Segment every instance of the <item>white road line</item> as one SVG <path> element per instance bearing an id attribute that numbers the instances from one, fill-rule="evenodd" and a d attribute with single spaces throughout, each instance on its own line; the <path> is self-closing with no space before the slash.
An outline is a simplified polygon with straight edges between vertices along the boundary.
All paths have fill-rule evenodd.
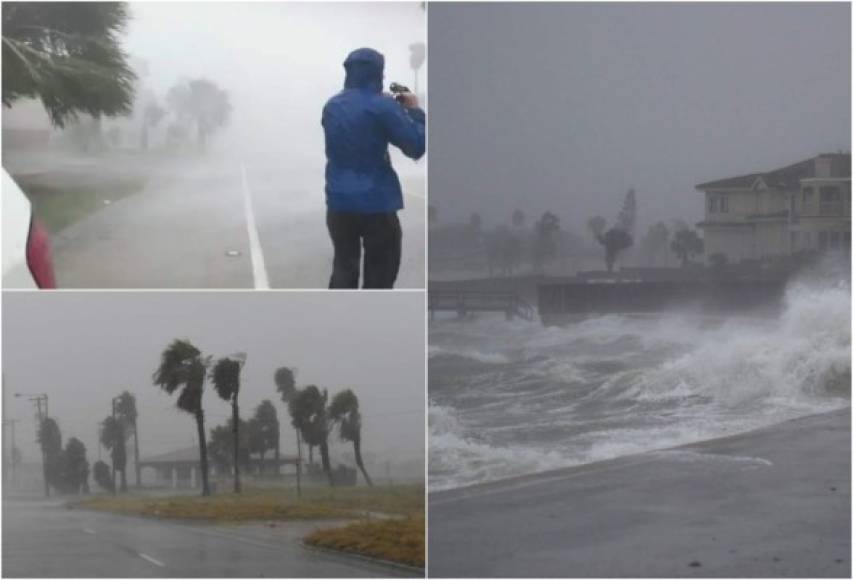
<path id="1" fill-rule="evenodd" d="M 95 535 L 95 531 L 91 529 L 87 528 L 83 528 L 83 530 L 85 533 Z"/>
<path id="2" fill-rule="evenodd" d="M 255 289 L 270 289 L 262 248 L 260 244 L 248 182 L 245 164 L 241 163 L 242 185 L 250 248 L 250 255 Z"/>
<path id="3" fill-rule="evenodd" d="M 161 567 L 165 567 L 164 563 L 146 554 L 142 553 L 138 553 L 139 556 L 149 562 L 157 566 Z"/>

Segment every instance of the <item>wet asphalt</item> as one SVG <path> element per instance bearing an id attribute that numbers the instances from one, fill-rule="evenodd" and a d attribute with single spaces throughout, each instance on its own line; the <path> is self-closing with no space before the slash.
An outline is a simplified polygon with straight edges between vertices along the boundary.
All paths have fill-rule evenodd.
<path id="1" fill-rule="evenodd" d="M 330 555 L 309 550 L 299 545 L 298 534 L 267 532 L 261 527 L 254 527 L 168 523 L 152 519 L 116 515 L 78 509 L 69 509 L 62 500 L 3 498 L 2 577 L 72 577 L 251 577 L 386 577 L 406 575 L 396 569 L 355 560 L 346 556 Z"/>
<path id="2" fill-rule="evenodd" d="M 184 289 L 297 288 L 326 288 L 331 271 L 332 248 L 326 227 L 322 168 L 302 168 L 262 161 L 243 160 L 233 157 L 178 160 L 147 169 L 134 162 L 112 167 L 104 160 L 73 171 L 86 171 L 96 180 L 98 174 L 124 171 L 144 174 L 149 179 L 143 191 L 112 203 L 105 202 L 103 208 L 51 237 L 57 282 L 60 288 Z M 406 208 L 399 213 L 403 231 L 403 257 L 397 288 L 423 288 L 425 283 L 425 210 L 423 178 L 403 178 Z M 40 169 L 57 173 L 71 169 L 54 162 Z M 253 242 L 246 198 L 252 210 L 257 241 Z M 258 275 L 259 256 L 265 276 Z"/>
<path id="3" fill-rule="evenodd" d="M 429 494 L 428 564 L 430 577 L 851 577 L 850 408 L 799 419 L 754 432 L 661 452 L 650 453 L 494 483 Z"/>

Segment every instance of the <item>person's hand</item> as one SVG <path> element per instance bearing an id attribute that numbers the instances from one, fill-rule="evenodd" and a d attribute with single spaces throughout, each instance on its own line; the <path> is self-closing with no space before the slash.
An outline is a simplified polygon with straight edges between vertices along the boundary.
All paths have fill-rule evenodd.
<path id="1" fill-rule="evenodd" d="M 399 93 L 396 97 L 399 103 L 405 108 L 410 109 L 419 108 L 419 102 L 417 97 L 414 93 L 410 92 L 402 92 L 404 93 Z"/>

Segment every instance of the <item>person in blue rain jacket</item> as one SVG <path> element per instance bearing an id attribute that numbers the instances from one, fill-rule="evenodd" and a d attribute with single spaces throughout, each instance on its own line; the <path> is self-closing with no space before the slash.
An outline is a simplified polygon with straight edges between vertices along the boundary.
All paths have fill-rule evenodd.
<path id="1" fill-rule="evenodd" d="M 396 212 L 404 207 L 401 186 L 390 160 L 388 147 L 391 143 L 412 159 L 418 160 L 425 152 L 425 113 L 418 105 L 417 97 L 411 93 L 403 93 L 398 100 L 383 92 L 384 56 L 371 48 L 361 48 L 350 53 L 344 62 L 346 76 L 343 90 L 330 98 L 323 108 L 322 121 L 325 136 L 327 225 L 334 248 L 333 272 L 329 284 L 329 288 L 358 288 L 363 246 L 364 250 L 363 288 L 393 288 L 400 266 L 402 233 Z"/>

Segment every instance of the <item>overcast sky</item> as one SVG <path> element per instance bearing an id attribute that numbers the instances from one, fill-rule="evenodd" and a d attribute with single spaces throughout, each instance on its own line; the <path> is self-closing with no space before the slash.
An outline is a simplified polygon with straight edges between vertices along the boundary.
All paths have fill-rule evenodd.
<path id="1" fill-rule="evenodd" d="M 424 298 L 421 292 L 370 293 L 214 292 L 23 293 L 3 292 L 3 357 L 5 418 L 18 419 L 16 438 L 26 461 L 36 460 L 34 404 L 11 395 L 16 392 L 48 393 L 51 416 L 59 422 L 64 442 L 73 435 L 84 441 L 91 457 L 97 458 L 96 424 L 110 413 L 110 399 L 126 389 L 137 395 L 141 451 L 143 457 L 197 444 L 194 418 L 175 407 L 175 399 L 151 384 L 163 349 L 175 338 L 188 338 L 205 354 L 221 356 L 240 351 L 248 352 L 240 399 L 242 417 L 248 417 L 263 398 L 273 399 L 282 422 L 282 452 L 295 452 L 295 439 L 284 405 L 277 396 L 272 376 L 278 366 L 296 366 L 298 385 L 315 384 L 332 392 L 351 387 L 362 402 L 364 452 L 397 461 L 408 459 L 422 461 L 424 452 Z M 207 429 L 227 421 L 231 407 L 208 388 L 203 398 Z"/>
<path id="2" fill-rule="evenodd" d="M 659 219 L 683 217 L 694 223 L 701 218 L 702 201 L 694 186 L 705 181 L 754 171 L 769 170 L 825 152 L 850 151 L 850 3 L 593 4 L 437 3 L 429 5 L 430 95 L 429 194 L 442 222 L 480 210 L 488 225 L 504 219 L 517 206 L 531 215 L 551 208 L 578 234 L 590 216 L 599 213 L 612 220 L 628 187 L 637 189 L 640 228 Z"/>
<path id="3" fill-rule="evenodd" d="M 409 64 L 409 44 L 425 41 L 426 15 L 419 2 L 310 2 L 146 2 L 130 4 L 132 18 L 123 41 L 126 51 L 135 59 L 144 61 L 148 72 L 140 80 L 140 92 L 149 92 L 160 99 L 181 79 L 208 78 L 229 92 L 234 109 L 230 125 L 218 139 L 242 154 L 296 159 L 313 169 L 325 162 L 320 117 L 325 101 L 344 86 L 343 60 L 350 51 L 367 45 L 383 53 L 386 60 L 386 89 L 391 80 L 414 86 L 414 74 Z M 403 174 L 423 174 L 423 165 L 399 161 L 396 169 Z M 420 72 L 420 89 L 426 90 L 425 65 Z"/>

